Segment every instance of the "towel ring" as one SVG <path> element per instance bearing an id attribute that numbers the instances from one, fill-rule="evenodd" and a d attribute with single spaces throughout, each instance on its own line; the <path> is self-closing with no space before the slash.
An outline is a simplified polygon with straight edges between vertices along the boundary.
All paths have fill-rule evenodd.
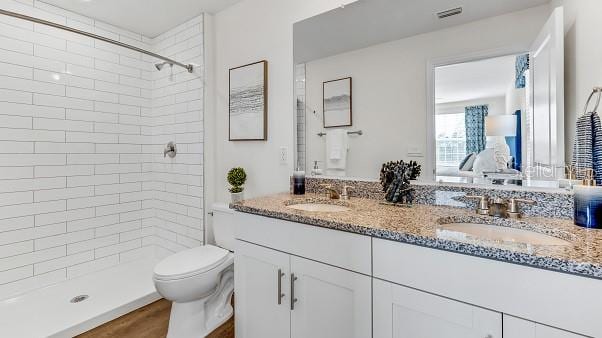
<path id="1" fill-rule="evenodd" d="M 602 96 L 602 88 L 597 87 L 599 88 L 594 88 L 587 101 L 584 110 L 583 115 L 587 114 L 589 105 L 593 97 L 596 93 L 598 94 L 595 106 L 593 111 L 591 112 L 597 112 Z"/>

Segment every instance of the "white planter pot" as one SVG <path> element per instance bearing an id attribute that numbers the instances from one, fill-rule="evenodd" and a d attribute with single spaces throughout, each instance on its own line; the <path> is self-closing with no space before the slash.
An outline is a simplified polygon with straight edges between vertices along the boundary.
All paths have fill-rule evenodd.
<path id="1" fill-rule="evenodd" d="M 241 193 L 231 193 L 231 202 L 234 203 L 239 202 L 243 200 L 244 200 L 244 192 L 239 192 Z"/>

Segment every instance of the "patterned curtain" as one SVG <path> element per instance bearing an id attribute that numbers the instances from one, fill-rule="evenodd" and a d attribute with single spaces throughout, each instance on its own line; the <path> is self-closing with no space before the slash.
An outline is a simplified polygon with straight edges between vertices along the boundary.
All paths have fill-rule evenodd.
<path id="1" fill-rule="evenodd" d="M 526 87 L 526 80 L 525 73 L 529 68 L 529 54 L 523 54 L 525 55 L 520 55 L 516 57 L 515 70 L 516 68 L 515 83 L 515 88 L 519 89 Z"/>
<path id="2" fill-rule="evenodd" d="M 488 105 L 482 105 L 480 106 L 471 106 L 465 108 L 465 118 L 466 140 L 466 150 L 467 154 L 474 153 L 479 153 L 485 149 L 486 141 L 486 137 L 484 128 L 485 124 L 485 118 L 488 114 Z"/>

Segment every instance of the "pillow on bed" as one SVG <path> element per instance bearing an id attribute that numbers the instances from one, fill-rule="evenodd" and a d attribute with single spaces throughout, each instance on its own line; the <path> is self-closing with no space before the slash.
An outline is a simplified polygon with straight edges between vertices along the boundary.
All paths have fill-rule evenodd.
<path id="1" fill-rule="evenodd" d="M 472 171 L 473 167 L 476 157 L 476 153 L 470 153 L 462 160 L 459 166 L 459 170 L 462 171 Z"/>

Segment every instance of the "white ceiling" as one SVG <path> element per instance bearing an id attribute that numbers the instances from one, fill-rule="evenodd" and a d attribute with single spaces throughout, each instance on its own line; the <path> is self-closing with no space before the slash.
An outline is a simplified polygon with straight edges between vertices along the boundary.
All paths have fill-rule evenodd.
<path id="1" fill-rule="evenodd" d="M 486 98 L 505 96 L 507 90 L 514 80 L 515 70 L 515 56 L 506 56 L 441 67 L 438 67 L 435 71 L 435 89 L 436 103 L 446 103 L 472 100 Z"/>
<path id="2" fill-rule="evenodd" d="M 203 13 L 216 13 L 242 0 L 44 0 L 42 1 L 113 25 L 152 38 L 157 36 Z"/>
<path id="3" fill-rule="evenodd" d="M 458 25 L 485 18 L 500 15 L 549 3 L 550 0 L 368 0 L 360 0 L 356 2 L 294 24 L 294 51 L 296 63 L 302 63 L 382 43 Z M 436 17 L 437 12 L 454 8 L 463 6 L 463 13 L 459 15 L 440 20 Z"/>

